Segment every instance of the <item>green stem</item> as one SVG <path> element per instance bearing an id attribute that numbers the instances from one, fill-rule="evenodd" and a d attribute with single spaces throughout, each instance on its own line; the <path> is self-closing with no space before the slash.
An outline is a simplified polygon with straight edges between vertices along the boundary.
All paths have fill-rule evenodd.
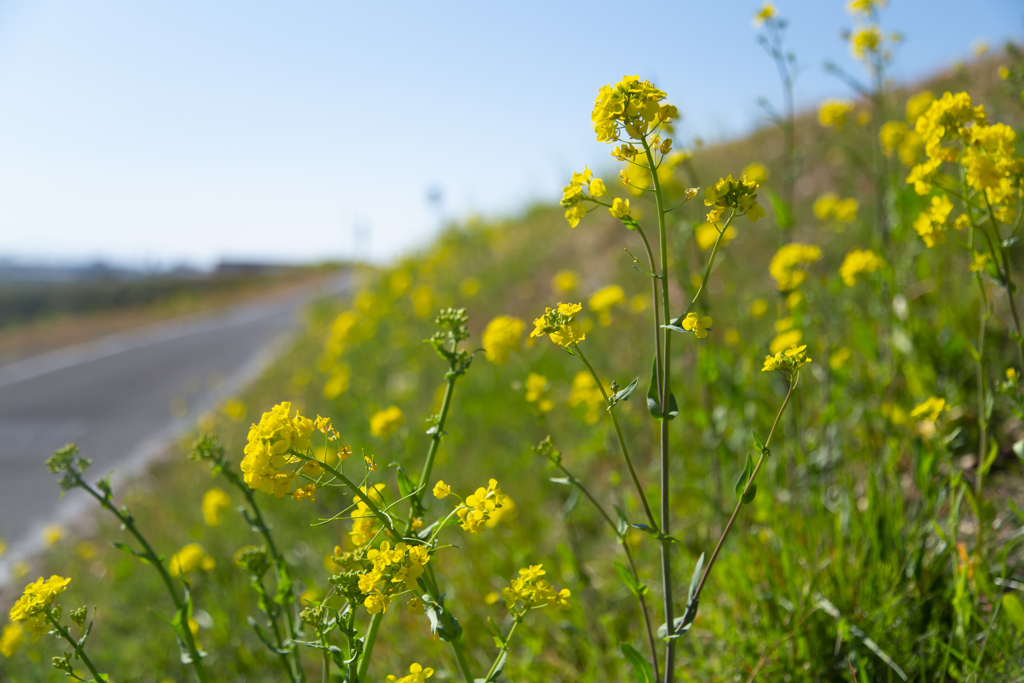
<path id="1" fill-rule="evenodd" d="M 413 519 L 417 514 L 422 512 L 422 499 L 429 481 L 436 454 L 442 439 L 443 431 L 454 392 L 455 383 L 459 375 L 455 373 L 455 369 L 453 365 L 446 377 L 446 387 L 435 433 L 432 436 L 428 451 L 426 460 L 422 469 L 419 481 L 419 490 L 410 501 L 411 513 L 406 529 L 406 535 L 411 531 Z"/>
<path id="2" fill-rule="evenodd" d="M 81 478 L 80 474 L 75 473 L 76 484 L 92 496 L 106 509 L 116 516 L 124 527 L 140 544 L 144 550 L 143 556 L 159 573 L 172 600 L 178 612 L 184 615 L 185 605 L 183 600 L 178 594 L 173 581 L 162 561 L 136 527 L 132 518 L 118 510 L 107 496 L 99 493 Z M 187 649 L 192 660 L 192 665 L 197 678 L 202 683 L 206 683 L 206 675 L 189 625 L 185 623 L 181 631 Z"/>
<path id="3" fill-rule="evenodd" d="M 491 681 L 502 659 L 503 655 L 507 654 L 515 631 L 517 627 L 522 620 L 525 614 L 525 609 L 524 612 L 516 615 L 513 624 L 500 649 L 498 654 L 484 679 L 485 683 Z"/>
<path id="4" fill-rule="evenodd" d="M 661 561 L 665 623 L 671 625 L 673 621 L 673 606 L 671 560 L 671 543 L 667 540 L 670 532 L 670 484 L 668 415 L 667 411 L 671 380 L 671 335 L 663 328 L 663 356 L 654 363 L 660 368 L 660 405 L 663 418 L 660 425 L 661 517 L 660 530 L 662 534 Z M 662 311 L 665 325 L 671 323 L 668 283 L 668 255 L 664 205 L 664 197 L 650 148 L 645 137 L 642 142 L 651 172 L 658 212 L 661 264 Z M 674 683 L 675 639 L 667 642 L 665 663 L 664 683 Z"/>
<path id="5" fill-rule="evenodd" d="M 289 448 L 288 453 L 303 460 L 315 463 L 347 486 L 356 498 L 367 506 L 373 515 L 378 518 L 393 537 L 398 537 L 397 532 L 390 517 L 379 509 L 369 496 L 359 486 L 340 471 L 324 462 Z"/>
<path id="6" fill-rule="evenodd" d="M 790 386 L 782 405 L 777 414 L 767 438 L 764 443 L 764 448 L 743 491 L 740 495 L 733 512 L 710 558 L 692 598 L 691 606 L 695 606 L 699 602 L 699 598 L 719 554 L 731 530 L 743 504 L 743 498 L 753 483 L 765 459 L 768 448 L 781 418 L 789 402 L 799 378 L 799 373 L 790 378 Z"/>
<path id="7" fill-rule="evenodd" d="M 362 654 L 360 655 L 356 681 L 365 681 L 367 674 L 370 658 L 377 636 L 383 616 L 383 612 L 379 612 L 373 615 L 364 640 L 364 645 Z"/>
<path id="8" fill-rule="evenodd" d="M 70 632 L 55 619 L 51 611 L 48 608 L 45 614 L 46 619 L 65 640 L 72 646 L 75 656 L 80 659 L 92 675 L 95 681 L 99 682 L 103 680 L 102 676 L 85 653 L 83 647 L 71 636 Z"/>
<path id="9" fill-rule="evenodd" d="M 629 472 L 646 514 L 649 522 L 653 528 L 658 528 L 658 524 L 650 507 L 631 460 L 614 410 L 609 410 L 608 413 L 611 419 L 618 442 Z M 608 405 L 608 395 L 599 376 L 584 355 L 578 345 L 574 343 L 572 346 L 574 351 L 590 372 L 602 395 L 606 406 Z"/>

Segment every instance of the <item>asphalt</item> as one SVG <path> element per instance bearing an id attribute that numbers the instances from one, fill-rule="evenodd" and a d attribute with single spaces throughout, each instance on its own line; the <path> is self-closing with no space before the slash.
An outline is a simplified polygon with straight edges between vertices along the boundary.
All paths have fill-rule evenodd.
<path id="1" fill-rule="evenodd" d="M 285 343 L 301 319 L 302 306 L 315 296 L 346 290 L 349 278 L 343 276 L 326 286 L 235 307 L 215 313 L 178 319 L 0 366 L 0 538 L 6 539 L 10 550 L 0 558 L 0 586 L 7 581 L 13 564 L 43 547 L 42 532 L 47 524 L 73 521 L 90 507 L 80 494 L 61 498 L 56 478 L 45 468 L 45 460 L 58 448 L 69 442 L 77 443 L 82 453 L 94 461 L 90 471 L 96 478 L 116 469 L 119 481 L 143 469 L 177 435 L 193 423 L 197 415 L 254 379 Z"/>

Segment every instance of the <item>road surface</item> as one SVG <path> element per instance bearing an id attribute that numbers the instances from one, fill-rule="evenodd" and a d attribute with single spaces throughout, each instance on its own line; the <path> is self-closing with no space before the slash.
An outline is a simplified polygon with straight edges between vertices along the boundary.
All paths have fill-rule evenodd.
<path id="1" fill-rule="evenodd" d="M 268 300 L 241 305 L 222 311 L 170 321 L 0 366 L 0 534 L 11 546 L 0 560 L 0 586 L 9 579 L 11 565 L 42 547 L 42 530 L 47 523 L 80 514 L 84 504 L 82 491 L 58 504 L 60 491 L 56 478 L 43 465 L 54 450 L 73 440 L 93 463 L 90 473 L 94 479 L 116 469 L 121 477 L 140 468 L 194 421 L 197 414 L 255 377 L 299 323 L 302 305 L 319 292 L 309 289 Z M 317 291 L 339 292 L 347 287 L 348 278 L 343 276 Z"/>

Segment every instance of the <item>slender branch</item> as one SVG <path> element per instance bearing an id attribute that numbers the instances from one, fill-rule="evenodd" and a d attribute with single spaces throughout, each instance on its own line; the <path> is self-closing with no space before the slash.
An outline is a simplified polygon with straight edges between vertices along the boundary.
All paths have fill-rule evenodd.
<path id="1" fill-rule="evenodd" d="M 80 659 L 93 676 L 96 682 L 100 682 L 104 680 L 103 676 L 98 671 L 84 651 L 84 647 L 77 641 L 73 638 L 67 628 L 63 627 L 54 616 L 51 610 L 47 609 L 45 613 L 45 619 L 51 624 L 61 637 L 65 639 L 73 648 L 75 656 Z"/>

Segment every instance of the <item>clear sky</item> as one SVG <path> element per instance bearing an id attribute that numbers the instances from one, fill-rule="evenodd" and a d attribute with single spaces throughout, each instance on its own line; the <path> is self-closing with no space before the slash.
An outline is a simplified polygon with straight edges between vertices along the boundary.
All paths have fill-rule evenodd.
<path id="1" fill-rule="evenodd" d="M 99 258 L 137 264 L 212 263 L 222 257 L 290 261 L 360 256 L 387 259 L 426 242 L 444 217 L 516 212 L 528 201 L 557 199 L 571 169 L 606 166 L 608 148 L 594 140 L 588 119 L 597 88 L 628 73 L 653 80 L 683 112 L 682 137 L 702 136 L 710 141 L 742 133 L 763 123 L 757 97 L 779 98 L 777 77 L 750 24 L 759 0 L 644 2 L 385 2 L 220 0 L 0 0 L 0 257 L 55 261 Z M 891 0 L 882 24 L 907 36 L 893 72 L 898 80 L 914 80 L 968 56 L 978 38 L 994 45 L 1024 36 L 1024 3 L 1018 0 Z M 839 34 L 851 25 L 840 0 L 778 0 L 779 11 L 791 20 L 789 43 L 803 66 L 797 93 L 803 105 L 848 92 L 821 68 L 826 58 L 857 71 Z M 431 187 L 442 190 L 441 207 L 426 202 Z M 357 225 L 369 238 L 356 239 Z"/>

